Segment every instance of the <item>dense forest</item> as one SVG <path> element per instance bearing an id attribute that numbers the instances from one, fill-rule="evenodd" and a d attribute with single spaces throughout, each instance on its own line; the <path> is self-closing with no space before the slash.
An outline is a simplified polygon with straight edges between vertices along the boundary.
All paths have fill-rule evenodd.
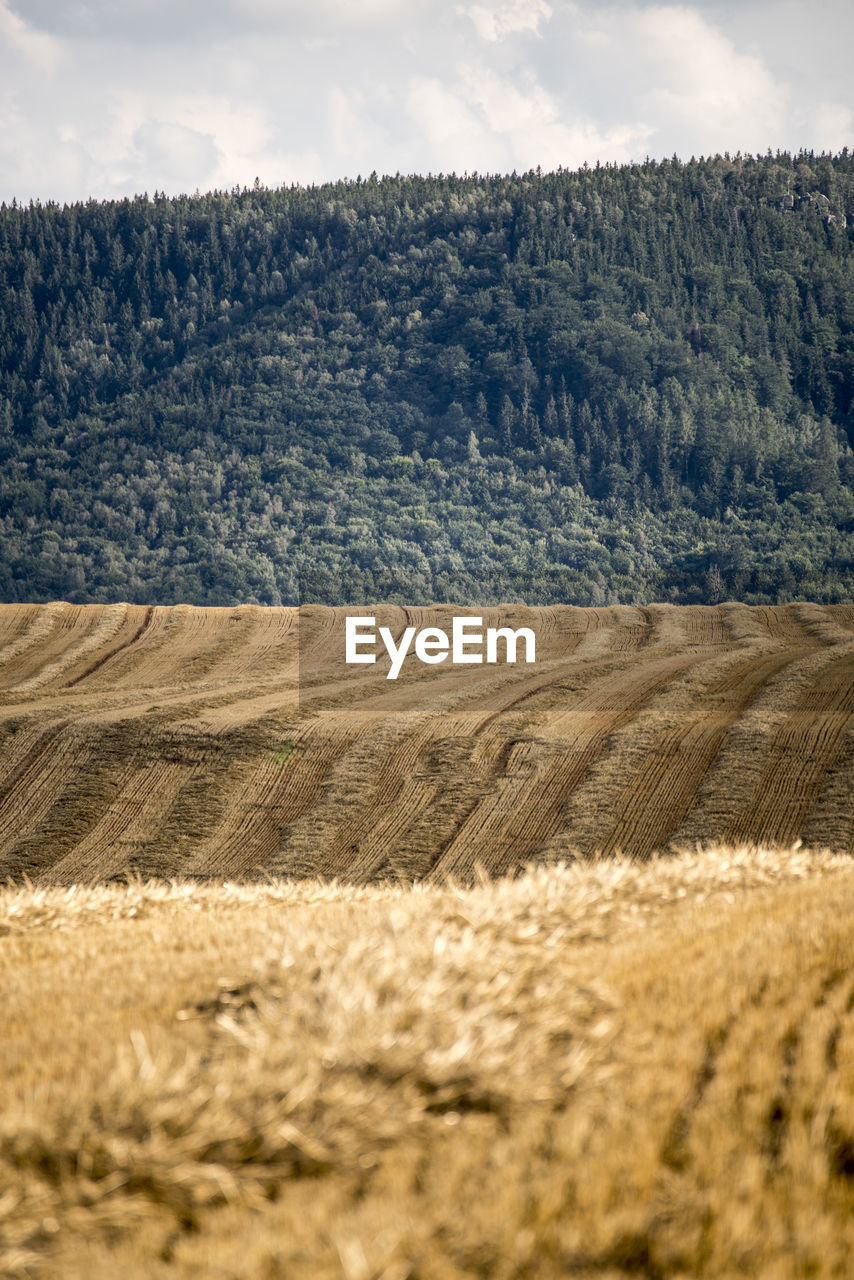
<path id="1" fill-rule="evenodd" d="M 241 189 L 204 195 L 0 207 L 0 599 L 217 604 L 371 601 L 572 602 L 853 600 L 854 585 L 854 154 L 741 156 L 506 176 L 371 177 L 309 188 Z"/>

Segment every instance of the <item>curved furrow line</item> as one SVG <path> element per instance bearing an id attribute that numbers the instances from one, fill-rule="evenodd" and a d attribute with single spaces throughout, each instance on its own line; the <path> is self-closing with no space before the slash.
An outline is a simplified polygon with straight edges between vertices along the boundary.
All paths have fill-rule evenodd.
<path id="1" fill-rule="evenodd" d="M 310 692 L 316 684 L 328 681 L 330 674 L 329 668 L 339 674 L 343 653 L 343 640 L 346 618 L 353 610 L 340 607 L 333 608 L 317 605 L 301 605 L 298 614 L 299 683 L 302 696 Z M 378 626 L 385 625 L 398 632 L 401 626 L 401 610 L 396 606 L 373 606 L 365 609 L 365 616 L 376 616 Z M 372 667 L 370 672 L 376 675 L 376 668 Z"/>
<path id="2" fill-rule="evenodd" d="M 659 656 L 645 653 L 643 661 L 611 670 L 600 679 L 596 679 L 577 701 L 559 705 L 546 711 L 536 726 L 537 737 L 549 741 L 563 741 L 567 734 L 574 736 L 579 726 L 617 717 L 622 725 L 627 708 L 641 705 L 648 689 L 650 695 L 670 681 L 675 673 L 712 659 L 716 655 L 705 650 L 694 650 L 689 653 Z"/>
<path id="3" fill-rule="evenodd" d="M 726 602 L 717 606 L 726 634 L 726 638 L 729 643 L 740 643 L 753 644 L 767 641 L 769 637 L 769 621 L 764 610 L 760 607 L 746 606 L 737 602 Z"/>
<path id="4" fill-rule="evenodd" d="M 230 620 L 235 611 L 227 607 L 204 608 L 187 605 L 155 606 L 150 628 L 139 650 L 125 661 L 123 656 L 116 659 L 119 670 L 111 673 L 111 688 L 133 690 L 205 687 L 206 671 L 239 643 Z"/>
<path id="5" fill-rule="evenodd" d="M 771 637 L 790 643 L 813 642 L 817 639 L 827 644 L 827 637 L 820 634 L 816 635 L 811 620 L 803 618 L 798 605 L 788 604 L 765 607 L 763 611 L 767 621 L 768 632 Z"/>
<path id="6" fill-rule="evenodd" d="M 205 678 L 207 682 L 226 681 L 270 680 L 277 677 L 282 663 L 289 667 L 297 661 L 297 642 L 296 609 L 287 607 L 265 607 L 257 605 L 242 605 L 232 611 L 241 617 L 240 645 L 232 652 L 219 658 L 207 672 Z"/>
<path id="7" fill-rule="evenodd" d="M 3 667 L 0 673 L 0 686 L 4 695 L 18 687 L 45 666 L 57 660 L 68 648 L 73 646 L 94 627 L 104 606 L 74 606 L 62 601 L 45 605 L 28 630 L 3 655 Z"/>
<path id="8" fill-rule="evenodd" d="M 726 644 L 731 638 L 725 615 L 720 605 L 692 605 L 685 608 L 683 616 L 684 642 L 689 645 L 705 647 Z"/>
<path id="9" fill-rule="evenodd" d="M 11 645 L 23 636 L 29 628 L 43 607 L 37 604 L 16 603 L 0 605 L 0 656 L 7 645 Z"/>
<path id="10" fill-rule="evenodd" d="M 845 646 L 825 646 L 814 636 L 801 637 L 798 648 L 809 644 L 809 651 L 767 679 L 767 683 L 745 707 L 741 716 L 730 725 L 718 752 L 697 789 L 691 809 L 670 837 L 673 844 L 691 846 L 699 842 L 723 842 L 727 833 L 748 809 L 767 768 L 775 736 L 808 697 L 822 671 L 853 650 L 850 638 Z"/>
<path id="11" fill-rule="evenodd" d="M 305 873 L 293 859 L 290 851 L 289 831 L 303 819 L 311 822 L 320 796 L 328 784 L 329 776 L 338 763 L 346 759 L 349 753 L 370 734 L 372 721 L 366 718 L 360 722 L 353 719 L 345 725 L 330 725 L 319 728 L 321 743 L 319 750 L 306 746 L 305 755 L 281 770 L 270 795 L 268 812 L 263 817 L 265 827 L 263 852 L 259 842 L 254 864 L 273 874 L 300 874 Z M 243 855 L 240 865 L 248 869 L 250 864 Z"/>
<path id="12" fill-rule="evenodd" d="M 480 697 L 468 713 L 470 719 L 461 727 L 460 732 L 476 735 L 480 734 L 499 717 L 516 708 L 537 694 L 559 683 L 566 675 L 565 666 L 559 665 L 545 673 L 527 677 L 514 682 L 485 697 Z M 576 633 L 574 648 L 580 643 L 581 633 Z"/>
<path id="13" fill-rule="evenodd" d="M 166 717 L 204 731 L 216 722 L 227 728 L 229 724 L 259 719 L 282 706 L 293 706 L 296 700 L 295 672 L 289 688 L 278 682 L 265 695 L 258 692 L 258 684 L 183 687 L 178 686 L 136 689 L 128 687 L 115 692 L 110 685 L 107 690 L 81 690 L 73 694 L 48 691 L 42 699 L 0 704 L 0 727 L 5 719 L 30 718 L 37 712 L 50 717 L 71 715 L 83 725 L 107 725 L 151 715 L 156 718 L 151 723 L 159 723 Z"/>
<path id="14" fill-rule="evenodd" d="M 459 793 L 464 774 L 481 775 L 496 767 L 498 752 L 478 748 L 479 721 L 473 717 L 455 716 L 422 723 L 387 755 L 375 773 L 376 780 L 371 791 L 361 797 L 358 807 L 350 805 L 346 821 L 337 821 L 334 834 L 319 858 L 317 873 L 330 876 L 344 874 L 349 880 L 370 880 L 395 850 L 396 845 L 448 784 L 441 767 L 432 766 L 431 757 L 436 751 L 447 752 L 449 743 L 459 748 L 457 766 L 451 782 L 452 788 Z"/>
<path id="15" fill-rule="evenodd" d="M 833 759 L 821 780 L 819 791 L 804 820 L 801 830 L 801 840 L 810 847 L 828 847 L 854 854 L 854 806 L 851 801 L 854 794 L 854 721 L 846 728 Z"/>
<path id="16" fill-rule="evenodd" d="M 658 755 L 670 735 L 677 735 L 681 729 L 727 708 L 730 688 L 736 686 L 740 675 L 757 661 L 787 652 L 779 642 L 772 642 L 766 637 L 762 642 L 706 648 L 683 646 L 681 653 L 693 653 L 698 661 L 610 736 L 605 747 L 583 781 L 566 801 L 561 828 L 551 837 L 540 853 L 549 860 L 592 855 L 602 844 L 618 814 L 631 801 L 631 787 L 654 770 Z"/>
<path id="17" fill-rule="evenodd" d="M 730 824 L 725 839 L 734 842 L 760 840 L 785 844 L 798 838 L 808 812 L 817 795 L 824 774 L 832 764 L 840 747 L 843 735 L 854 714 L 854 653 L 850 651 L 824 666 L 798 706 L 775 733 L 765 768 L 746 809 Z"/>
<path id="18" fill-rule="evenodd" d="M 373 823 L 368 839 L 355 846 L 355 854 L 352 861 L 338 864 L 337 874 L 357 883 L 370 881 L 399 847 L 406 834 L 420 815 L 426 813 L 436 797 L 440 781 L 435 777 L 414 776 L 406 779 L 395 798 L 395 803 L 384 806 L 379 819 Z M 328 863 L 322 869 L 323 874 L 334 874 Z"/>
<path id="19" fill-rule="evenodd" d="M 233 685 L 239 688 L 259 679 L 251 669 L 256 666 L 265 666 L 268 681 L 278 674 L 270 663 L 270 655 L 278 646 L 277 639 L 290 650 L 285 659 L 296 666 L 296 639 L 293 630 L 293 610 L 277 609 L 264 610 L 259 606 L 242 606 L 238 609 L 198 610 L 190 606 L 155 606 L 150 625 L 137 648 L 117 655 L 110 669 L 109 692 L 148 690 L 152 695 L 173 690 L 218 695 L 220 685 L 224 690 Z M 259 630 L 270 638 L 258 640 Z"/>
<path id="20" fill-rule="evenodd" d="M 192 770 L 162 761 L 139 769 L 129 764 L 126 781 L 117 795 L 100 815 L 87 833 L 73 848 L 42 874 L 41 879 L 60 884 L 87 883 L 116 876 L 130 869 L 133 856 L 156 833 Z"/>
<path id="21" fill-rule="evenodd" d="M 573 605 L 555 605 L 549 610 L 554 623 L 542 631 L 546 641 L 545 649 L 548 656 L 559 656 L 564 650 L 564 645 L 567 638 L 574 638 L 575 647 L 588 628 L 588 610 L 582 607 Z M 501 617 L 515 620 L 516 610 L 502 609 Z M 526 611 L 528 615 L 535 615 L 537 611 L 531 608 Z"/>
<path id="22" fill-rule="evenodd" d="M 578 651 L 586 653 L 591 651 L 598 654 L 601 650 L 609 648 L 608 638 L 604 633 L 605 627 L 601 617 L 602 611 L 592 607 L 584 609 L 585 621 L 584 634 L 581 639 Z"/>
<path id="23" fill-rule="evenodd" d="M 854 632 L 854 605 L 838 605 L 826 606 L 826 610 L 837 624 L 845 630 L 849 632 Z"/>
<path id="24" fill-rule="evenodd" d="M 634 606 L 615 606 L 619 611 L 619 617 L 614 619 L 614 623 L 611 628 L 612 634 L 611 646 L 616 652 L 632 651 L 645 648 L 653 642 L 654 632 L 650 611 Z"/>
<path id="25" fill-rule="evenodd" d="M 81 629 L 83 633 L 76 643 L 72 640 L 49 662 L 45 665 L 43 651 L 39 655 L 40 661 L 38 669 L 25 679 L 17 683 L 8 690 L 16 696 L 42 689 L 47 685 L 55 682 L 73 666 L 116 636 L 124 625 L 130 605 L 125 604 L 106 606 L 80 606 L 88 611 L 80 616 L 82 627 L 74 626 L 69 629 L 74 633 Z"/>
<path id="26" fill-rule="evenodd" d="M 96 659 L 80 673 L 62 685 L 65 690 L 76 686 L 100 670 L 108 663 L 119 655 L 133 648 L 149 628 L 154 612 L 154 606 L 141 606 L 129 605 L 126 622 L 127 627 L 132 629 L 130 636 Z"/>
<path id="27" fill-rule="evenodd" d="M 229 795 L 224 819 L 218 824 L 211 836 L 196 849 L 185 869 L 188 874 L 239 877 L 266 859 L 277 846 L 279 835 L 269 810 L 273 790 L 282 770 L 269 755 L 248 766 L 246 774 Z M 309 763 L 309 770 L 320 762 L 316 759 Z"/>
<path id="28" fill-rule="evenodd" d="M 174 682 L 187 686 L 206 684 L 212 679 L 215 671 L 220 670 L 242 652 L 251 628 L 253 606 L 224 607 L 204 608 L 194 608 L 193 625 L 190 636 L 191 641 L 198 640 L 191 649 L 185 645 L 178 649 L 176 656 L 180 656 L 179 681 Z"/>
<path id="29" fill-rule="evenodd" d="M 106 761 L 97 741 L 85 744 L 86 767 L 65 768 L 62 774 L 56 769 L 37 820 L 32 819 L 9 854 L 12 860 L 28 862 L 26 869 L 31 878 L 43 883 L 53 881 L 55 868 L 69 851 L 97 827 L 103 815 L 111 810 L 114 797 L 121 792 L 137 768 L 131 758 L 121 757 Z"/>
<path id="30" fill-rule="evenodd" d="M 204 619 L 191 605 L 161 606 L 156 605 L 148 628 L 138 649 L 131 654 L 119 655 L 110 674 L 110 689 L 132 691 L 173 687 L 177 682 L 182 670 L 182 660 L 190 658 L 205 647 L 207 642 L 206 632 L 210 624 L 204 625 Z"/>
<path id="31" fill-rule="evenodd" d="M 405 829 L 401 830 L 395 844 L 370 838 L 371 856 L 368 868 L 372 881 L 387 876 L 409 881 L 423 878 L 427 875 L 475 808 L 497 785 L 497 779 L 505 772 L 509 751 L 507 739 L 499 733 L 488 732 L 475 739 L 438 739 L 411 782 L 407 784 L 407 799 L 411 806 Z M 423 791 L 430 787 L 429 803 L 422 803 Z"/>
<path id="32" fill-rule="evenodd" d="M 615 821 L 601 842 L 600 851 L 606 855 L 618 850 L 643 858 L 662 848 L 688 812 L 696 792 L 718 753 L 726 733 L 770 678 L 807 652 L 802 649 L 758 656 L 730 671 L 707 691 L 708 698 L 726 698 L 726 705 L 716 708 L 707 704 L 694 711 L 686 721 L 666 729 L 650 747 L 649 754 L 641 770 L 625 782 Z"/>
<path id="33" fill-rule="evenodd" d="M 378 717 L 395 715 L 423 707 L 427 700 L 439 707 L 446 698 L 464 698 L 471 691 L 471 676 L 468 671 L 451 670 L 444 675 L 431 674 L 429 670 L 418 670 L 404 667 L 397 681 L 386 681 L 384 674 L 374 674 L 374 668 L 361 667 L 358 674 L 337 679 L 319 680 L 313 688 L 300 685 L 300 706 L 303 711 L 313 713 L 369 713 Z M 494 678 L 494 683 L 500 683 L 504 677 L 498 673 Z"/>
<path id="34" fill-rule="evenodd" d="M 37 643 L 51 627 L 53 617 L 58 609 L 58 604 L 51 605 L 0 605 L 0 625 L 2 625 L 3 643 L 0 649 L 0 672 L 10 664 L 14 658 Z"/>
<path id="35" fill-rule="evenodd" d="M 504 685 L 497 690 L 457 705 L 443 714 L 437 706 L 431 719 L 416 721 L 412 733 L 396 744 L 387 756 L 377 761 L 377 780 L 358 814 L 350 816 L 336 833 L 320 866 L 320 873 L 332 875 L 345 866 L 349 878 L 371 877 L 390 854 L 393 837 L 400 838 L 449 781 L 438 772 L 428 781 L 416 771 L 439 740 L 475 741 L 501 716 L 563 679 L 564 669 L 560 667 Z M 470 772 L 482 774 L 485 761 L 498 759 L 498 753 L 476 749 L 467 763 Z M 459 786 L 459 774 L 454 774 L 450 780 L 450 787 Z"/>
<path id="36" fill-rule="evenodd" d="M 433 620 L 430 616 L 431 610 L 426 606 L 408 606 L 401 606 L 403 618 L 403 626 L 413 626 L 418 630 L 433 624 Z"/>
<path id="37" fill-rule="evenodd" d="M 34 861 L 27 841 L 37 834 L 69 784 L 84 775 L 92 755 L 91 747 L 77 738 L 68 722 L 52 726 L 29 755 L 22 769 L 0 804 L 0 849 L 4 874 L 16 876 L 33 870 Z M 35 860 L 40 865 L 51 853 L 48 845 L 38 851 Z"/>
<path id="38" fill-rule="evenodd" d="M 501 714 L 500 710 L 479 718 L 458 716 L 432 723 L 406 744 L 405 760 L 410 767 L 396 769 L 396 787 L 382 800 L 376 792 L 352 822 L 340 828 L 320 869 L 323 874 L 342 874 L 358 884 L 388 872 L 416 879 L 430 870 L 440 852 L 506 766 L 507 740 L 498 732 L 485 732 Z M 506 700 L 510 711 L 540 690 Z"/>
<path id="39" fill-rule="evenodd" d="M 367 730 L 369 723 L 330 724 L 315 721 L 296 730 L 291 736 L 292 750 L 284 759 L 281 751 L 269 751 L 249 768 L 229 799 L 225 819 L 198 849 L 187 867 L 189 874 L 240 876 L 266 864 L 280 849 L 285 829 L 311 808 L 330 768 Z"/>
<path id="40" fill-rule="evenodd" d="M 479 863 L 491 874 L 499 874 L 530 859 L 560 826 L 564 804 L 602 750 L 608 736 L 631 719 L 647 700 L 699 659 L 696 653 L 649 661 L 639 668 L 631 667 L 620 684 L 616 674 L 603 679 L 571 708 L 553 713 L 539 726 L 535 740 L 520 741 L 512 748 L 503 784 L 476 807 L 432 870 L 432 877 L 467 874 Z"/>
<path id="41" fill-rule="evenodd" d="M 539 631 L 543 639 L 550 637 L 557 628 L 558 622 L 557 608 L 553 606 L 547 606 L 540 609 L 539 614 Z M 502 612 L 506 612 L 505 608 Z"/>
<path id="42" fill-rule="evenodd" d="M 653 604 L 644 607 L 643 612 L 648 616 L 653 629 L 651 647 L 660 650 L 684 649 L 689 643 L 686 637 L 686 620 L 684 616 L 685 610 L 669 604 Z"/>
<path id="43" fill-rule="evenodd" d="M 280 682 L 271 691 L 253 692 L 251 687 L 217 692 L 217 698 L 206 699 L 207 704 L 184 723 L 204 730 L 219 733 L 235 725 L 247 724 L 281 714 L 292 716 L 297 708 L 296 668 L 292 667 L 289 671 L 283 671 Z"/>
<path id="44" fill-rule="evenodd" d="M 815 634 L 809 619 L 802 618 L 799 611 L 801 606 L 793 604 L 777 606 L 752 606 L 734 602 L 727 602 L 718 606 L 725 626 L 727 643 L 755 643 L 770 640 L 789 644 L 813 644 L 823 638 Z"/>
<path id="45" fill-rule="evenodd" d="M 336 876 L 347 875 L 349 864 L 347 860 L 327 871 L 329 849 L 342 832 L 356 829 L 365 810 L 366 800 L 381 769 L 380 762 L 386 761 L 411 726 L 368 713 L 350 712 L 343 716 L 323 714 L 329 732 L 334 725 L 339 732 L 347 731 L 348 739 L 341 752 L 337 752 L 311 800 L 289 823 L 271 861 L 265 863 L 265 870 L 285 875 Z"/>
<path id="46" fill-rule="evenodd" d="M 297 610 L 293 607 L 282 607 L 272 611 L 261 610 L 257 605 L 259 613 L 270 612 L 274 614 L 269 620 L 268 626 L 257 633 L 257 639 L 246 655 L 251 659 L 246 668 L 246 675 L 261 679 L 269 678 L 271 671 L 276 672 L 281 665 L 297 668 L 298 650 Z"/>
<path id="47" fill-rule="evenodd" d="M 609 606 L 602 608 L 591 608 L 586 610 L 589 624 L 580 642 L 579 649 L 586 654 L 599 654 L 605 651 L 620 652 L 633 646 L 629 642 L 630 638 L 629 627 L 625 622 L 621 625 L 620 620 L 627 617 L 632 619 L 637 627 L 637 611 L 631 606 Z"/>
<path id="48" fill-rule="evenodd" d="M 0 788 L 0 853 L 3 853 L 4 842 L 16 837 L 21 820 L 25 820 L 28 800 L 34 790 L 40 789 L 47 755 L 53 749 L 56 739 L 68 725 L 69 720 L 58 720 L 48 728 L 32 725 L 16 733 L 4 754 L 4 774 Z"/>
<path id="49" fill-rule="evenodd" d="M 496 721 L 564 680 L 564 669 L 526 680 L 523 690 L 502 690 L 483 702 L 478 709 L 436 721 L 426 727 L 412 754 L 412 773 L 400 769 L 400 786 L 383 804 L 376 792 L 365 809 L 362 825 L 348 828 L 348 846 L 337 845 L 336 852 L 350 857 L 358 851 L 347 874 L 373 876 L 392 855 L 391 834 L 403 838 L 427 813 L 427 805 L 432 802 L 444 828 L 452 821 L 454 832 L 461 826 L 484 791 L 484 786 L 498 778 L 506 766 L 507 740 Z M 409 853 L 409 862 L 421 874 L 429 870 L 444 845 L 452 838 L 449 831 L 438 848 L 421 833 Z M 431 768 L 426 758 L 438 742 L 444 746 L 444 756 L 454 756 L 453 763 L 441 759 L 429 774 L 429 783 L 415 771 L 420 767 Z M 422 823 L 438 836 L 440 820 Z M 396 813 L 402 807 L 406 820 Z"/>
<path id="50" fill-rule="evenodd" d="M 83 690 L 78 690 L 78 694 L 116 695 L 124 692 L 133 693 L 150 683 L 146 677 L 155 661 L 158 650 L 172 641 L 169 626 L 174 624 L 174 606 L 146 606 L 152 612 L 141 634 L 133 644 L 116 651 L 110 659 L 109 678 L 102 683 L 97 679 Z M 175 670 L 175 660 L 174 655 L 166 668 L 173 675 Z M 131 606 L 135 611 L 143 606 Z"/>
<path id="51" fill-rule="evenodd" d="M 851 633 L 849 629 L 841 625 L 832 607 L 818 605 L 811 603 L 797 603 L 787 607 L 796 618 L 804 632 L 827 646 L 851 641 Z"/>
<path id="52" fill-rule="evenodd" d="M 399 735 L 392 749 L 378 764 L 375 783 L 357 815 L 349 815 L 346 823 L 342 824 L 319 863 L 318 874 L 333 876 L 344 870 L 348 878 L 368 876 L 377 858 L 372 851 L 370 836 L 386 822 L 390 811 L 397 826 L 407 816 L 401 805 L 402 794 L 416 767 L 417 762 L 429 745 L 442 731 L 442 725 L 434 719 L 413 724 L 411 733 L 407 733 L 405 725 L 401 727 L 402 741 Z"/>

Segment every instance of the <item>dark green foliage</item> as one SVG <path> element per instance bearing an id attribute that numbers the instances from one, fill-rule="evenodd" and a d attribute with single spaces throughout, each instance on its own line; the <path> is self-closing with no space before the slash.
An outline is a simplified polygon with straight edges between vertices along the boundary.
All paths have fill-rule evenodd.
<path id="1" fill-rule="evenodd" d="M 369 599 L 567 602 L 854 599 L 854 157 L 845 153 L 660 163 L 508 177 L 386 178 L 316 187 L 0 209 L 0 598 L 279 603 L 303 598 L 329 603 Z"/>

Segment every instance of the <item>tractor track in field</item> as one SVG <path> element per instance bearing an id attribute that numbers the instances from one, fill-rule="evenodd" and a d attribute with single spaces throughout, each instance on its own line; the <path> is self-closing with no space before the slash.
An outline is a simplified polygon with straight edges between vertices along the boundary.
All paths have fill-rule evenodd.
<path id="1" fill-rule="evenodd" d="M 140 624 L 129 638 L 100 656 L 81 673 L 65 683 L 63 687 L 69 689 L 89 678 L 103 667 L 119 654 L 132 648 L 146 632 L 151 623 L 154 611 L 154 606 L 148 606 L 144 611 L 144 615 Z"/>
<path id="2" fill-rule="evenodd" d="M 223 819 L 186 868 L 191 874 L 242 876 L 265 863 L 279 848 L 284 830 L 310 808 L 334 762 L 369 728 L 369 721 L 359 725 L 352 722 L 331 725 L 313 724 L 292 736 L 286 757 L 283 748 L 268 750 L 262 758 L 255 761 L 229 797 Z"/>
<path id="3" fill-rule="evenodd" d="M 536 738 L 526 737 L 515 744 L 508 755 L 504 785 L 478 805 L 442 854 L 432 874 L 437 876 L 468 874 L 478 865 L 491 874 L 499 874 L 511 868 L 515 860 L 528 861 L 558 827 L 562 806 L 602 750 L 607 736 L 624 724 L 663 686 L 698 660 L 696 653 L 660 659 L 631 667 L 622 684 L 612 675 L 603 678 L 591 691 L 566 710 L 548 713 L 544 724 L 538 726 Z"/>
<path id="4" fill-rule="evenodd" d="M 748 806 L 730 825 L 726 838 L 733 841 L 767 840 L 777 843 L 789 843 L 797 838 L 811 804 L 815 800 L 823 777 L 836 758 L 843 734 L 854 716 L 854 651 L 850 650 L 820 670 L 814 683 L 775 734 L 767 763 Z"/>
<path id="5" fill-rule="evenodd" d="M 665 847 L 670 836 L 687 812 L 699 786 L 717 755 L 728 729 L 740 716 L 767 680 L 804 654 L 805 650 L 788 650 L 783 653 L 764 654 L 750 659 L 711 688 L 708 695 L 725 701 L 721 709 L 696 711 L 682 722 L 664 732 L 653 745 L 641 770 L 627 781 L 613 827 L 601 843 L 599 851 L 606 855 L 617 850 L 637 856 L 648 856 L 653 850 Z"/>
<path id="6" fill-rule="evenodd" d="M 672 841 L 703 839 L 786 843 L 826 829 L 831 844 L 851 849 L 850 777 L 854 777 L 854 607 L 813 605 L 609 606 L 370 606 L 369 614 L 399 638 L 406 627 L 439 626 L 449 632 L 455 613 L 482 618 L 484 626 L 531 626 L 537 634 L 536 664 L 426 667 L 412 660 L 392 682 L 385 653 L 372 666 L 343 664 L 343 621 L 353 609 L 112 605 L 79 605 L 0 605 L 0 875 L 69 883 L 121 876 L 126 870 L 200 876 L 321 875 L 364 883 L 390 876 L 409 878 L 502 874 L 533 859 L 619 849 L 644 858 Z"/>

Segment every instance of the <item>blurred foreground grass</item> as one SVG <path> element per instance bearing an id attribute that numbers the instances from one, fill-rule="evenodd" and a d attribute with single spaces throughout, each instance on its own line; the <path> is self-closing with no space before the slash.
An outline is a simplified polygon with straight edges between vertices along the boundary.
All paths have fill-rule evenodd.
<path id="1" fill-rule="evenodd" d="M 353 888 L 306 881 L 253 885 L 162 883 L 0 891 L 0 1274 L 82 1280 L 239 1277 L 364 1280 L 548 1277 L 843 1276 L 854 1253 L 854 861 L 820 852 L 710 849 L 643 863 L 612 859 L 533 869 L 518 878 L 474 885 Z"/>

